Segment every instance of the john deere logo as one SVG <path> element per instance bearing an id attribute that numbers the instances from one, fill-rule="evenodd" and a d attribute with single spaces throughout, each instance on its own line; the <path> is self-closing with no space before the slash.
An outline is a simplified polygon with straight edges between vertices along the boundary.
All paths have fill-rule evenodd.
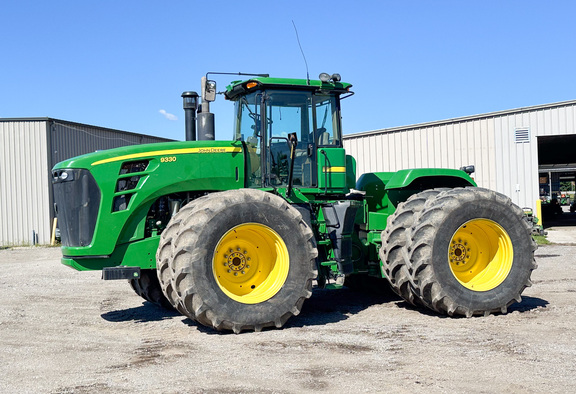
<path id="1" fill-rule="evenodd" d="M 198 149 L 198 153 L 225 153 L 227 152 L 227 148 L 221 147 L 223 148 L 217 148 L 211 147 L 213 148 L 200 148 Z"/>

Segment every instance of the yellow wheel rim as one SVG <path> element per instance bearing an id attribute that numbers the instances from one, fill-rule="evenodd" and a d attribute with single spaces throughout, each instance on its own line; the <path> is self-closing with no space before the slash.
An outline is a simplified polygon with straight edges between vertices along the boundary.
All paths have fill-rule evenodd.
<path id="1" fill-rule="evenodd" d="M 263 302 L 274 296 L 282 287 L 287 279 L 289 268 L 289 256 L 287 247 L 281 237 L 273 230 L 265 225 L 254 223 L 247 223 L 235 227 L 228 231 L 218 242 L 213 259 L 213 274 L 220 288 L 227 296 L 236 301 L 246 304 L 255 304 Z"/>
<path id="2" fill-rule="evenodd" d="M 512 267 L 513 257 L 513 248 L 511 240 L 506 231 L 496 222 L 486 219 L 474 219 L 463 224 L 454 234 L 450 242 L 448 255 L 451 271 L 459 282 L 468 289 L 476 291 L 488 291 L 497 287 L 506 279 Z"/>

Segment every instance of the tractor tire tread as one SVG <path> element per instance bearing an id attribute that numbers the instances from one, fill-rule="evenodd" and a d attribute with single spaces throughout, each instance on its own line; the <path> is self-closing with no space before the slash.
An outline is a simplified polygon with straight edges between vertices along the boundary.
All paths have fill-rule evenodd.
<path id="1" fill-rule="evenodd" d="M 420 192 L 409 197 L 406 201 L 399 204 L 397 210 L 388 219 L 386 229 L 381 233 L 382 245 L 379 251 L 379 255 L 385 276 L 390 284 L 391 288 L 406 301 L 415 306 L 422 305 L 418 296 L 418 284 L 414 282 L 412 274 L 412 267 L 408 255 L 408 251 L 405 249 L 407 232 L 414 224 L 415 217 L 419 212 L 423 210 L 427 201 L 447 189 L 431 189 Z"/>

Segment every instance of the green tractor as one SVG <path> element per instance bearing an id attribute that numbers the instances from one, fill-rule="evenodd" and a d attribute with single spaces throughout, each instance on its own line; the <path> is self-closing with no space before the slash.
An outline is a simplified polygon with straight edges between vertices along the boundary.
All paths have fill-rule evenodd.
<path id="1" fill-rule="evenodd" d="M 235 104 L 235 126 L 231 141 L 214 141 L 214 116 L 208 108 L 216 96 L 216 82 L 203 77 L 201 98 L 194 92 L 184 92 L 187 141 L 131 146 L 92 153 L 57 163 L 52 172 L 55 202 L 62 241 L 62 263 L 78 270 L 103 270 L 103 279 L 128 279 L 136 293 L 148 301 L 176 310 L 201 324 L 218 330 L 259 331 L 266 327 L 282 327 L 291 316 L 298 314 L 314 288 L 362 287 L 368 280 L 390 287 L 409 303 L 451 316 L 467 316 L 506 313 L 508 305 L 521 301 L 521 292 L 531 284 L 535 246 L 522 210 L 503 194 L 477 187 L 470 175 L 474 168 L 450 169 L 418 169 L 362 174 L 357 180 L 355 162 L 343 149 L 340 101 L 351 94 L 351 84 L 341 82 L 339 74 L 320 74 L 320 80 L 271 78 L 267 75 L 251 75 L 248 80 L 230 82 L 223 95 Z"/>

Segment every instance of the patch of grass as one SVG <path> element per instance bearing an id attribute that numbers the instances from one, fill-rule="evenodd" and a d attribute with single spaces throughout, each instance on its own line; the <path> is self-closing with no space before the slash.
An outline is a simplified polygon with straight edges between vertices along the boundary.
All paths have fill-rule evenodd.
<path id="1" fill-rule="evenodd" d="M 0 250 L 5 249 L 11 249 L 17 247 L 28 247 L 33 246 L 29 243 L 23 242 L 25 243 L 6 243 L 2 245 L 0 245 Z"/>
<path id="2" fill-rule="evenodd" d="M 532 235 L 533 239 L 535 240 L 538 245 L 548 245 L 552 243 L 544 236 L 540 235 L 539 235 Z"/>

